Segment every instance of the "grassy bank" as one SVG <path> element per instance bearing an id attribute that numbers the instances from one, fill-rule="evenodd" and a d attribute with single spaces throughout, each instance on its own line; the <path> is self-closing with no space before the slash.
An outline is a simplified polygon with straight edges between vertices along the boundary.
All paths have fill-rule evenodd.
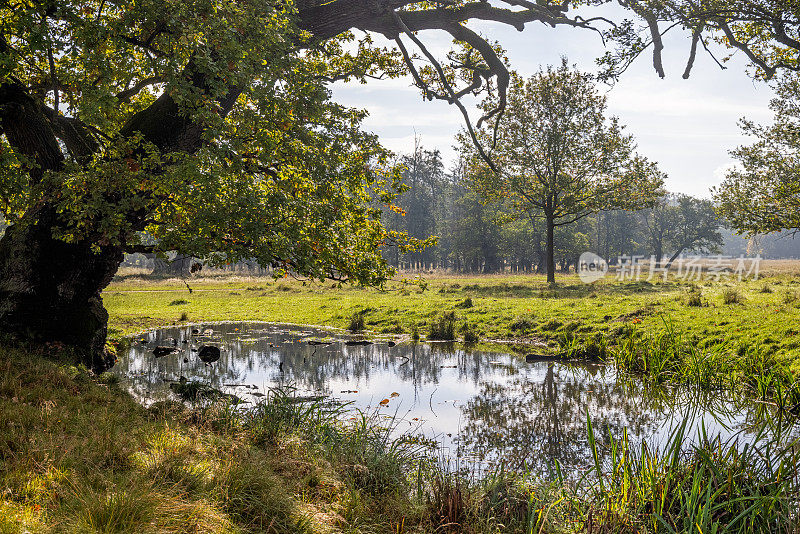
<path id="1" fill-rule="evenodd" d="M 800 355 L 800 273 L 774 275 L 757 281 L 688 283 L 607 282 L 585 285 L 573 277 L 564 277 L 557 288 L 550 288 L 542 276 L 428 277 L 422 286 L 391 282 L 381 289 L 299 282 L 289 279 L 222 277 L 190 280 L 191 294 L 181 280 L 152 280 L 136 277 L 119 278 L 104 292 L 104 301 L 110 313 L 112 331 L 122 334 L 176 322 L 231 320 L 260 320 L 347 327 L 354 313 L 362 313 L 366 329 L 386 333 L 410 333 L 416 328 L 424 336 L 441 312 L 454 311 L 460 327 L 466 322 L 484 339 L 524 339 L 544 340 L 555 346 L 566 333 L 585 338 L 597 333 L 614 335 L 633 327 L 646 333 L 661 330 L 668 319 L 679 333 L 690 335 L 700 348 L 724 344 L 738 352 L 767 352 L 791 356 Z"/>
<path id="2" fill-rule="evenodd" d="M 511 473 L 501 469 L 479 479 L 443 467 L 413 439 L 392 436 L 368 415 L 344 422 L 337 411 L 318 404 L 300 404 L 278 392 L 249 412 L 238 412 L 224 403 L 188 407 L 178 403 L 160 403 L 147 409 L 135 403 L 109 376 L 96 376 L 61 361 L 15 350 L 0 350 L 0 532 L 264 532 L 285 533 L 340 532 L 359 533 L 486 532 L 797 532 L 798 451 L 765 437 L 757 446 L 743 449 L 708 438 L 690 452 L 679 453 L 683 438 L 681 428 L 672 435 L 672 449 L 657 453 L 622 439 L 612 443 L 611 461 L 598 463 L 579 480 L 542 480 L 525 473 Z M 588 446 L 595 447 L 594 429 L 587 425 Z"/>
<path id="3" fill-rule="evenodd" d="M 408 504 L 407 484 L 398 470 L 405 467 L 399 456 L 386 451 L 378 433 L 344 432 L 333 422 L 327 426 L 328 440 L 337 440 L 337 455 L 319 453 L 327 450 L 299 426 L 300 414 L 278 413 L 275 403 L 247 418 L 237 417 L 228 405 L 215 405 L 192 411 L 177 403 L 143 408 L 105 376 L 97 377 L 73 366 L 18 351 L 0 349 L 0 532 L 260 532 L 390 532 L 391 526 L 416 510 Z"/>

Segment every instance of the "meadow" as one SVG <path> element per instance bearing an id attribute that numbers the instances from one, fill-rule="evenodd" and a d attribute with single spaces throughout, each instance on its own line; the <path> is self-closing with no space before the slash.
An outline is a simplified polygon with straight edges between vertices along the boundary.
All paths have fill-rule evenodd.
<path id="1" fill-rule="evenodd" d="M 406 276 L 377 289 L 225 274 L 182 279 L 154 279 L 137 272 L 122 272 L 105 292 L 113 347 L 130 334 L 165 325 L 219 321 L 252 320 L 323 325 L 404 341 L 450 336 L 468 344 L 501 344 L 511 352 L 611 361 L 636 380 L 729 389 L 771 407 L 762 423 L 765 437 L 746 448 L 708 436 L 688 451 L 683 445 L 683 429 L 676 429 L 667 447 L 656 451 L 620 436 L 609 437 L 610 461 L 598 461 L 577 480 L 564 477 L 556 464 L 547 479 L 500 467 L 480 477 L 441 465 L 433 452 L 411 437 L 392 435 L 368 413 L 348 422 L 330 405 L 292 402 L 285 391 L 273 391 L 251 410 L 241 411 L 225 402 L 161 402 L 147 408 L 137 404 L 111 374 L 94 375 L 54 348 L 0 349 L 0 532 L 338 532 L 357 533 L 450 532 L 490 533 L 599 532 L 797 532 L 800 449 L 775 437 L 776 428 L 791 428 L 800 402 L 797 377 L 800 372 L 800 263 L 766 264 L 760 280 L 637 282 L 604 281 L 587 286 L 573 276 L 563 276 L 555 288 L 536 275 L 459 276 L 436 274 Z M 596 429 L 586 420 L 586 441 L 597 459 Z"/>

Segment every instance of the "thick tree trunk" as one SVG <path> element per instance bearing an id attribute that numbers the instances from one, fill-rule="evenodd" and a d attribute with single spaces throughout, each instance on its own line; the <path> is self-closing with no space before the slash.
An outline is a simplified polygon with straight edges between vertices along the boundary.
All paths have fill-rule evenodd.
<path id="1" fill-rule="evenodd" d="M 663 258 L 663 252 L 661 240 L 656 243 L 655 251 L 655 255 L 654 253 L 655 259 L 656 267 L 660 267 L 661 262 Z"/>
<path id="2" fill-rule="evenodd" d="M 554 248 L 554 222 L 552 218 L 548 216 L 546 220 L 546 228 L 547 232 L 546 243 L 546 258 L 547 282 L 551 284 L 555 284 L 555 271 Z"/>
<path id="3" fill-rule="evenodd" d="M 0 333 L 5 338 L 25 342 L 52 342 L 70 346 L 86 365 L 97 370 L 107 369 L 113 363 L 104 354 L 108 315 L 103 307 L 100 293 L 110 281 L 123 258 L 122 248 L 106 246 L 93 247 L 91 242 L 69 243 L 53 238 L 53 230 L 62 226 L 55 208 L 45 201 L 32 208 L 17 222 L 6 230 L 0 241 Z M 28 94 L 20 82 L 13 78 L 6 78 L 0 85 L 0 128 L 13 149 L 36 164 L 27 170 L 33 183 L 39 183 L 47 171 L 60 171 L 63 164 L 63 154 L 54 134 L 53 125 L 44 107 Z"/>
<path id="4" fill-rule="evenodd" d="M 104 370 L 114 364 L 105 352 L 108 315 L 103 306 L 100 293 L 109 283 L 123 258 L 123 253 L 120 247 L 100 247 L 99 251 L 92 250 L 91 243 L 67 243 L 52 237 L 52 228 L 57 225 L 56 215 L 53 209 L 42 208 L 26 215 L 37 220 L 32 224 L 18 223 L 8 228 L 0 243 L 0 332 L 16 341 L 63 344 L 73 349 L 83 363 L 97 371 Z"/>

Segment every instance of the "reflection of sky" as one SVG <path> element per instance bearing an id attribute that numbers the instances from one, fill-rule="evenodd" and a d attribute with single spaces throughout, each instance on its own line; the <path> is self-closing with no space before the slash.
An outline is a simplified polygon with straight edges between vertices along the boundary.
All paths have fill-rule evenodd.
<path id="1" fill-rule="evenodd" d="M 260 324 L 229 323 L 195 327 L 200 332 L 192 335 L 192 328 L 169 328 L 138 337 L 125 357 L 121 358 L 114 371 L 124 376 L 135 396 L 146 402 L 169 396 L 168 384 L 182 376 L 201 381 L 255 403 L 272 386 L 293 386 L 297 395 L 321 395 L 351 403 L 351 409 L 378 413 L 402 431 L 414 430 L 443 445 L 445 454 L 467 456 L 486 462 L 504 461 L 544 472 L 556 458 L 566 467 L 585 465 L 589 459 L 586 443 L 586 413 L 591 416 L 600 445 L 607 444 L 608 432 L 618 438 L 626 430 L 633 443 L 645 439 L 658 444 L 688 415 L 704 425 L 709 435 L 720 434 L 726 439 L 745 424 L 747 412 L 734 409 L 732 403 L 720 398 L 710 398 L 685 390 L 650 390 L 638 382 L 618 380 L 612 368 L 596 365 L 570 366 L 544 362 L 530 363 L 508 354 L 464 350 L 447 344 L 405 344 L 392 347 L 380 341 L 368 346 L 344 346 L 343 335 L 334 340 L 329 332 Z M 208 366 L 198 360 L 196 350 L 205 343 L 222 347 L 222 359 Z M 153 347 L 175 344 L 180 352 L 160 358 L 152 356 Z M 335 341 L 330 345 L 311 346 L 309 339 Z"/>

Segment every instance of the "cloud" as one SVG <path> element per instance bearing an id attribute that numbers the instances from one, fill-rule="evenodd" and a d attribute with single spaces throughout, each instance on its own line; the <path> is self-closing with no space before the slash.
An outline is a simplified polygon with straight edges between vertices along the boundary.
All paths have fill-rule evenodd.
<path id="1" fill-rule="evenodd" d="M 770 122 L 771 114 L 767 105 L 772 94 L 767 86 L 753 82 L 746 74 L 744 57 L 734 57 L 723 72 L 708 57 L 699 55 L 690 80 L 682 80 L 688 42 L 685 35 L 673 31 L 666 42 L 668 54 L 664 58 L 668 77 L 662 80 L 654 73 L 649 55 L 643 55 L 608 93 L 610 114 L 617 115 L 636 140 L 642 154 L 658 163 L 669 176 L 668 187 L 674 191 L 708 197 L 710 187 L 719 184 L 731 159 L 728 151 L 748 141 L 736 124 L 742 116 L 761 122 Z M 408 77 L 373 82 L 366 84 L 335 84 L 333 98 L 344 104 L 369 110 L 370 115 L 364 127 L 377 133 L 387 147 L 399 152 L 413 151 L 415 134 L 420 136 L 425 148 L 440 148 L 448 166 L 455 160 L 454 135 L 463 128 L 463 119 L 456 108 L 439 101 L 425 102 Z M 543 65 L 558 63 L 564 53 L 586 71 L 596 70 L 593 59 L 604 52 L 595 34 L 574 29 L 553 29 L 534 25 L 520 33 L 507 26 L 487 23 L 474 26 L 493 39 L 498 39 L 507 50 L 512 64 L 523 76 L 531 75 Z M 451 39 L 442 32 L 422 32 L 421 37 L 437 57 L 443 58 Z M 385 44 L 381 37 L 376 37 L 377 42 Z"/>

